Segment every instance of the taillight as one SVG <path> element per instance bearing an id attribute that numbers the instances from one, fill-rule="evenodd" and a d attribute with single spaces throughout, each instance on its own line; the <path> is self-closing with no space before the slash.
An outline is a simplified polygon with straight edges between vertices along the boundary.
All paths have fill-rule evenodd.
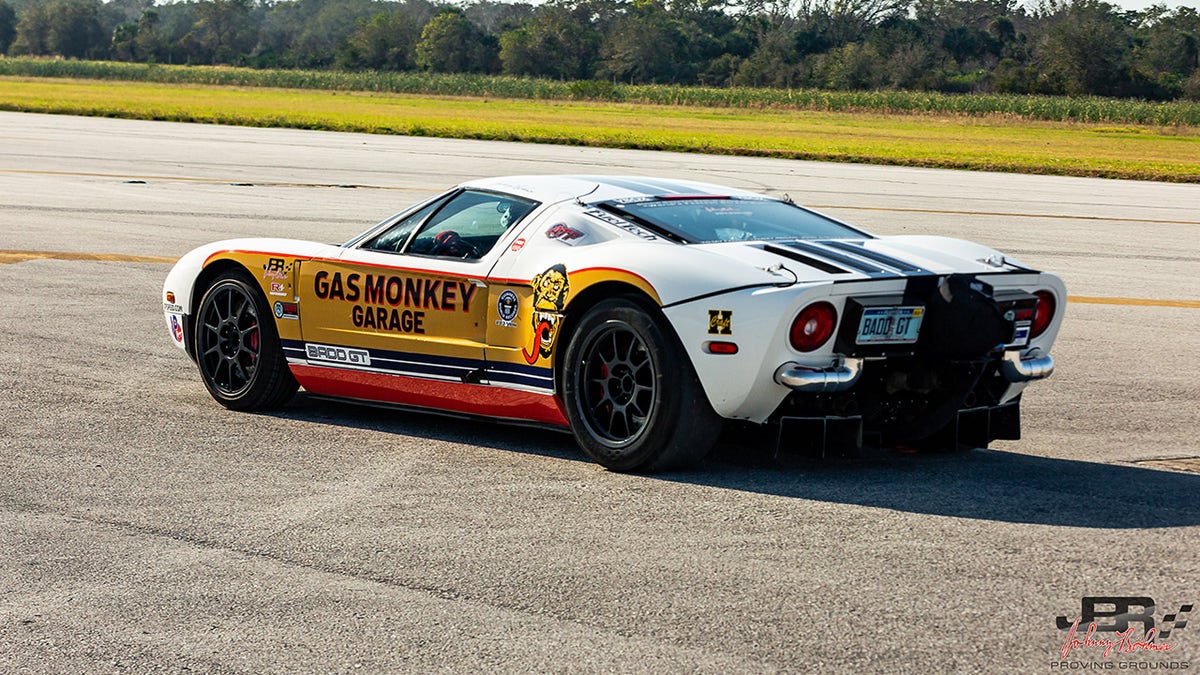
<path id="1" fill-rule="evenodd" d="M 1053 295 L 1049 291 L 1041 290 L 1034 293 L 1037 299 L 1037 303 L 1031 329 L 1031 337 L 1035 338 L 1043 334 L 1049 326 L 1055 314 L 1056 308 L 1056 301 Z"/>
<path id="2" fill-rule="evenodd" d="M 792 347 L 798 351 L 805 352 L 816 350 L 826 343 L 833 334 L 837 321 L 837 311 L 830 303 L 822 301 L 807 306 L 796 316 L 791 325 L 789 333 L 789 339 Z"/>

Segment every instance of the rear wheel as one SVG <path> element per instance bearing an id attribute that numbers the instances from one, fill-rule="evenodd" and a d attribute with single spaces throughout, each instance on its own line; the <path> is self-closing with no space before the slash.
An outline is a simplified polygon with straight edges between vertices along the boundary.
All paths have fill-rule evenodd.
<path id="1" fill-rule="evenodd" d="M 578 443 L 589 456 L 607 468 L 620 471 L 661 470 L 684 467 L 699 462 L 714 445 L 722 423 L 710 405 L 681 346 L 661 320 L 630 299 L 618 298 L 601 302 L 587 312 L 573 332 L 564 357 L 563 394 L 567 417 Z"/>
<path id="2" fill-rule="evenodd" d="M 260 410 L 278 407 L 288 402 L 298 389 L 298 384 L 288 369 L 274 322 L 263 296 L 253 285 L 254 281 L 241 271 L 230 271 L 219 276 L 207 290 L 202 299 L 195 323 L 196 356 L 204 384 L 214 399 L 226 407 L 237 410 Z"/>

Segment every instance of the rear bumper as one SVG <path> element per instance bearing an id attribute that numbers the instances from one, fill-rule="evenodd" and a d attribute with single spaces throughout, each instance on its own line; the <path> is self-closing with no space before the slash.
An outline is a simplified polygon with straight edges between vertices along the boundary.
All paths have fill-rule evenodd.
<path id="1" fill-rule="evenodd" d="M 836 365 L 825 368 L 812 368 L 789 362 L 782 365 L 774 372 L 774 380 L 794 391 L 808 393 L 823 393 L 845 391 L 851 388 L 857 383 L 862 372 L 863 358 L 845 357 Z M 1019 383 L 1045 379 L 1054 372 L 1054 360 L 1036 348 L 1023 357 L 1019 351 L 1005 351 L 999 362 L 999 371 L 1008 382 Z"/>
<path id="2" fill-rule="evenodd" d="M 825 457 L 861 455 L 865 451 L 898 445 L 884 435 L 866 428 L 862 416 L 834 416 L 812 417 L 786 416 L 778 419 L 776 429 L 776 453 Z M 1021 436 L 1019 399 L 1002 405 L 967 408 L 957 411 L 950 422 L 935 434 L 916 443 L 918 447 L 944 449 L 967 448 L 986 448 L 993 440 L 1018 440 Z"/>

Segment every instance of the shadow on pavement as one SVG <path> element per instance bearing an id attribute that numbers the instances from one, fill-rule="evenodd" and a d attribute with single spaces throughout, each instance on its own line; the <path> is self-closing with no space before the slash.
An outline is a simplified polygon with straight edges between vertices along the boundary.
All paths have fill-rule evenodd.
<path id="1" fill-rule="evenodd" d="M 644 478 L 782 497 L 874 507 L 907 512 L 991 521 L 1093 528 L 1135 529 L 1200 525 L 1200 476 L 1125 465 L 1085 462 L 982 449 L 946 454 L 888 454 L 877 458 L 826 462 L 791 459 L 776 461 L 758 448 L 723 444 L 702 465 L 691 471 L 649 475 Z M 567 434 L 536 428 L 527 428 L 432 414 L 377 409 L 301 396 L 277 416 L 488 447 L 573 461 L 589 462 Z"/>

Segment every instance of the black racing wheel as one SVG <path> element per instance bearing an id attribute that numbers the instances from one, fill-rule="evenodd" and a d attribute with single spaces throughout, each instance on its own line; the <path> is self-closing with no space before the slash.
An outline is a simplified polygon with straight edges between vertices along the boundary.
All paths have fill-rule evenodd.
<path id="1" fill-rule="evenodd" d="M 298 389 L 298 384 L 289 371 L 272 315 L 261 292 L 255 286 L 255 281 L 242 271 L 229 271 L 216 278 L 203 295 L 195 323 L 196 356 L 204 384 L 214 399 L 228 408 L 238 410 L 259 410 L 279 407 L 288 402 Z"/>
<path id="2" fill-rule="evenodd" d="M 564 356 L 562 376 L 562 390 L 567 417 L 579 445 L 591 458 L 609 469 L 620 471 L 656 471 L 684 467 L 698 462 L 712 449 L 722 425 L 721 418 L 714 412 L 681 345 L 659 315 L 630 299 L 617 298 L 603 301 L 587 311 L 572 334 Z"/>

